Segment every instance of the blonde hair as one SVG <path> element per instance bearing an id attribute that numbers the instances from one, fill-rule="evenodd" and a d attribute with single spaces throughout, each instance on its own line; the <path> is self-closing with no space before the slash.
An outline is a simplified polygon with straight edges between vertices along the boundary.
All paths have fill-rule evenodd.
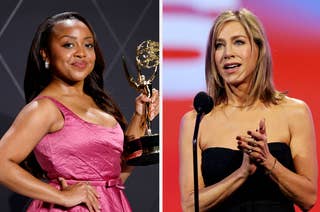
<path id="1" fill-rule="evenodd" d="M 216 19 L 211 29 L 207 45 L 205 70 L 207 90 L 209 94 L 213 99 L 216 105 L 223 103 L 227 103 L 228 99 L 227 98 L 226 91 L 223 79 L 219 74 L 217 68 L 214 57 L 215 51 L 216 51 L 215 46 L 218 34 L 226 23 L 232 21 L 237 21 L 243 26 L 250 41 L 252 47 L 255 42 L 258 48 L 258 57 L 256 67 L 253 73 L 252 80 L 250 84 L 247 103 L 246 104 L 250 105 L 259 99 L 266 104 L 277 104 L 285 97 L 284 93 L 276 91 L 274 87 L 272 75 L 272 62 L 271 53 L 268 41 L 262 25 L 256 16 L 247 9 L 243 9 L 236 11 L 226 11 L 220 14 Z"/>

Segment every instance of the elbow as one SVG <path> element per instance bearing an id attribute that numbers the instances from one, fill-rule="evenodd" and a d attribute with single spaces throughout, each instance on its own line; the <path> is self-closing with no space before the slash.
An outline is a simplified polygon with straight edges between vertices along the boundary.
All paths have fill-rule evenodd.
<path id="1" fill-rule="evenodd" d="M 301 204 L 299 207 L 300 207 L 302 211 L 307 211 L 311 210 L 316 203 L 317 199 L 317 191 L 313 191 L 315 192 L 311 192 L 313 193 L 309 195 L 306 200 L 302 203 Z"/>
<path id="2" fill-rule="evenodd" d="M 193 212 L 195 211 L 194 196 L 193 194 L 188 197 L 184 199 L 183 197 L 181 200 L 181 207 L 183 212 Z M 204 204 L 203 201 L 201 205 L 200 200 L 199 198 L 199 210 L 202 211 L 207 211 L 208 209 L 212 209 L 213 207 L 212 205 Z"/>
<path id="3" fill-rule="evenodd" d="M 11 179 L 12 171 L 13 164 L 15 164 L 15 162 L 11 161 L 12 160 L 0 156 L 0 184 L 5 184 Z"/>
<path id="4" fill-rule="evenodd" d="M 6 168 L 7 166 L 4 160 L 1 158 L 0 161 L 0 184 L 4 184 L 3 183 L 5 180 L 5 173 L 7 172 Z"/>
<path id="5" fill-rule="evenodd" d="M 182 198 L 181 203 L 181 207 L 183 212 L 190 212 L 194 211 L 194 206 L 193 201 L 190 200 L 190 198 L 185 198 L 187 199 Z"/>
<path id="6" fill-rule="evenodd" d="M 182 196 L 181 203 L 182 211 L 185 212 L 194 212 L 195 210 L 194 200 L 194 196 L 193 193 L 189 195 L 187 196 L 189 197 L 185 197 L 183 198 Z M 202 209 L 199 210 L 202 211 Z"/>
<path id="7" fill-rule="evenodd" d="M 305 211 L 308 211 L 313 208 L 313 207 L 316 203 L 317 199 L 317 195 L 316 194 L 314 195 L 313 196 L 310 200 L 310 202 L 308 202 L 304 208 Z"/>

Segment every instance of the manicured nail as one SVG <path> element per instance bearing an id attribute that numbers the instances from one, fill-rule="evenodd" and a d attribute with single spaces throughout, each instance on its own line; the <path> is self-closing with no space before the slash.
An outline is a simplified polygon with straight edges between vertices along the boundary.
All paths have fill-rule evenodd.
<path id="1" fill-rule="evenodd" d="M 247 131 L 247 134 L 250 135 L 253 133 L 251 131 Z"/>
<path id="2" fill-rule="evenodd" d="M 241 139 L 240 136 L 237 136 L 236 139 L 239 140 Z"/>

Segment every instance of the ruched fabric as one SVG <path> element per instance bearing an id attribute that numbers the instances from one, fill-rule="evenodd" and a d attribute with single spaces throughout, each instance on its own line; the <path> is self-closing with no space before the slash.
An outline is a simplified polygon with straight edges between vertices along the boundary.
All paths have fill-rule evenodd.
<path id="1" fill-rule="evenodd" d="M 61 103 L 52 97 L 43 96 L 36 99 L 45 98 L 50 99 L 59 109 L 64 117 L 64 125 L 62 129 L 56 132 L 47 135 L 43 137 L 34 150 L 35 155 L 42 169 L 46 172 L 49 179 L 49 184 L 58 189 L 61 189 L 57 179 L 61 177 L 67 180 L 68 186 L 80 182 L 89 182 L 97 191 L 100 197 L 99 199 L 101 211 L 106 212 L 125 212 L 132 211 L 123 191 L 124 187 L 120 179 L 121 167 L 121 155 L 123 150 L 124 134 L 118 122 L 115 127 L 106 127 L 88 122 L 82 119 Z M 83 204 L 71 208 L 67 208 L 38 200 L 33 200 L 27 210 L 29 212 L 89 212 L 88 208 Z"/>

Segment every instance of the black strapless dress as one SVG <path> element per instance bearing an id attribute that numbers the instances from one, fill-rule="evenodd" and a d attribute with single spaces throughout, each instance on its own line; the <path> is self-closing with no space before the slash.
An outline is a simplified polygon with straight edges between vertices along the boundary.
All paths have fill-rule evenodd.
<path id="1" fill-rule="evenodd" d="M 248 178 L 244 184 L 240 187 L 228 198 L 215 207 L 208 211 L 223 212 L 295 212 L 293 202 L 286 197 L 280 190 L 277 184 L 269 178 L 271 177 L 265 175 L 265 170 L 259 166 L 255 173 Z M 202 154 L 202 161 L 201 168 L 205 186 L 209 186 L 218 182 L 225 178 L 241 166 L 243 154 L 241 151 L 217 147 L 214 147 L 203 150 Z M 295 171 L 290 149 L 286 143 L 276 142 L 274 143 L 269 143 L 269 149 L 273 156 L 276 157 L 279 162 L 290 170 Z"/>

